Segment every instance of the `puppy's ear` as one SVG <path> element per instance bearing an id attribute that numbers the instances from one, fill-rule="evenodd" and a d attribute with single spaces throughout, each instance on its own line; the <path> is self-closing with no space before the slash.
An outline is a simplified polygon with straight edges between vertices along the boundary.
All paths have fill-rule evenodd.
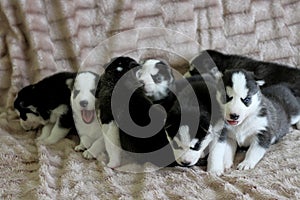
<path id="1" fill-rule="evenodd" d="M 258 76 L 253 72 L 250 73 L 252 73 L 255 80 L 258 85 L 258 86 L 262 86 L 266 83 L 265 82 L 262 78 Z"/>
<path id="2" fill-rule="evenodd" d="M 66 84 L 70 90 L 72 90 L 74 85 L 74 81 L 75 83 L 74 78 L 70 78 L 66 80 Z"/>

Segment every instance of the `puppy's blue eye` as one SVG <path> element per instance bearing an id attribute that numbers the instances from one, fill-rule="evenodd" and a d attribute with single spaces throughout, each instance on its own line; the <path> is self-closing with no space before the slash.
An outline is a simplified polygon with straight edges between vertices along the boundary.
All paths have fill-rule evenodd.
<path id="1" fill-rule="evenodd" d="M 251 98 L 252 97 L 248 96 L 245 98 L 240 100 L 246 105 L 247 107 L 251 102 Z"/>

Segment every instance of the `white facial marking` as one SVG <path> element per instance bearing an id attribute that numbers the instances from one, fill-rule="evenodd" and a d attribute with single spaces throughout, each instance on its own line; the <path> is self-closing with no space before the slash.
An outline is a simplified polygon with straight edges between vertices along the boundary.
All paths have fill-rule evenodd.
<path id="1" fill-rule="evenodd" d="M 87 124 L 88 124 L 92 123 L 95 119 L 95 104 L 96 100 L 95 95 L 97 84 L 97 78 L 94 73 L 87 72 L 83 72 L 78 74 L 75 81 L 73 90 L 71 94 L 71 101 L 72 109 L 74 114 L 73 116 L 75 117 L 77 121 L 80 119 L 86 123 Z"/>
<path id="2" fill-rule="evenodd" d="M 123 72 L 123 68 L 121 67 L 117 67 L 117 71 L 121 72 L 122 70 Z"/>
<path id="3" fill-rule="evenodd" d="M 159 100 L 164 98 L 167 96 L 168 88 L 169 85 L 173 80 L 168 81 L 164 79 L 163 75 L 161 76 L 162 80 L 160 82 L 156 82 L 153 80 L 153 76 L 159 74 L 159 69 L 155 67 L 157 63 L 161 62 L 160 60 L 150 59 L 149 58 L 143 65 L 141 69 L 136 72 L 136 76 L 139 81 L 144 84 L 144 90 L 146 95 L 153 98 L 155 100 Z"/>
<path id="4" fill-rule="evenodd" d="M 177 149 L 172 146 L 173 152 L 177 163 L 183 166 L 192 166 L 196 164 L 200 158 L 202 154 L 203 151 L 195 150 L 190 149 L 193 148 L 199 140 L 196 138 L 191 139 L 191 137 L 189 131 L 189 127 L 185 125 L 184 125 L 179 128 L 178 135 L 180 137 L 175 137 L 173 138 L 173 142 L 177 142 L 176 143 L 179 148 Z M 171 144 L 172 144 L 172 140 L 171 140 L 168 135 L 168 139 Z"/>
<path id="5" fill-rule="evenodd" d="M 228 86 L 225 86 L 227 95 L 231 100 L 225 104 L 224 103 L 223 107 L 225 114 L 225 119 L 228 121 L 234 121 L 231 125 L 235 126 L 241 124 L 243 120 L 256 110 L 258 105 L 259 105 L 259 98 L 257 93 L 251 96 L 251 101 L 250 105 L 246 106 L 242 101 L 242 99 L 244 99 L 248 96 L 249 90 L 247 87 L 247 81 L 245 75 L 241 72 L 237 72 L 239 73 L 234 73 L 231 78 L 232 80 L 233 85 L 232 87 Z M 237 120 L 232 119 L 230 115 L 234 114 L 238 116 Z M 220 102 L 219 98 L 220 94 L 217 93 L 217 97 L 219 102 Z"/>
<path id="6" fill-rule="evenodd" d="M 246 85 L 246 78 L 244 74 L 240 72 L 238 73 L 234 73 L 232 76 L 233 87 L 233 91 L 237 94 L 242 98 L 245 98 L 247 95 L 249 90 Z"/>

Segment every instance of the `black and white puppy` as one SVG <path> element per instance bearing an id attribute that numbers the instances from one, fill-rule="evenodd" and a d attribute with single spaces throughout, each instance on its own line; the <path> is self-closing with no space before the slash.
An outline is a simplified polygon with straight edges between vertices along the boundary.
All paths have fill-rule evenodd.
<path id="1" fill-rule="evenodd" d="M 297 98 L 300 103 L 300 69 L 285 65 L 269 62 L 260 61 L 243 56 L 237 55 L 225 54 L 215 50 L 204 50 L 200 54 L 190 61 L 190 69 L 188 73 L 189 75 L 193 75 L 198 74 L 203 71 L 211 72 L 219 74 L 219 72 L 223 73 L 227 70 L 232 69 L 244 69 L 253 72 L 258 79 L 262 80 L 266 83 L 262 87 L 267 87 L 271 85 L 278 84 L 283 84 L 287 86 Z"/>
<path id="2" fill-rule="evenodd" d="M 75 147 L 75 151 L 84 151 L 83 156 L 88 159 L 95 158 L 101 153 L 105 151 L 104 141 L 102 131 L 96 115 L 96 111 L 95 108 L 97 99 L 96 96 L 96 92 L 99 80 L 99 75 L 95 73 L 88 71 L 84 71 L 78 73 L 76 78 L 74 84 L 71 96 L 71 103 L 75 125 L 80 139 L 80 144 Z"/>
<path id="3" fill-rule="evenodd" d="M 145 94 L 140 82 L 136 79 L 136 73 L 140 66 L 136 61 L 128 57 L 119 57 L 112 60 L 106 67 L 105 72 L 100 79 L 99 95 L 100 103 L 100 118 L 102 123 L 105 145 L 110 160 L 107 166 L 114 168 L 121 164 L 121 149 L 125 151 L 135 158 L 137 162 L 151 162 L 160 166 L 166 166 L 174 161 L 172 151 L 164 131 L 165 113 L 161 108 L 155 107 L 151 99 Z"/>
<path id="4" fill-rule="evenodd" d="M 168 63 L 164 61 L 155 59 L 149 59 L 142 62 L 142 66 L 138 71 L 137 69 L 136 75 L 137 79 L 143 84 L 143 88 L 145 92 L 145 95 L 152 99 L 155 102 L 157 102 L 164 99 L 169 96 L 170 92 L 170 90 L 174 85 L 174 80 L 175 82 L 174 76 L 172 72 L 172 70 Z"/>
<path id="5" fill-rule="evenodd" d="M 190 166 L 195 165 L 201 156 L 204 155 L 204 150 L 212 137 L 208 136 L 203 142 L 203 140 L 207 133 L 210 121 L 210 113 L 206 113 L 210 110 L 209 106 L 211 105 L 209 101 L 210 99 L 209 92 L 206 83 L 210 84 L 211 88 L 216 84 L 214 77 L 208 74 L 203 74 L 203 76 L 197 75 L 191 77 L 185 78 L 174 79 L 173 71 L 170 65 L 164 61 L 155 59 L 150 59 L 143 62 L 141 69 L 138 70 L 136 74 L 138 80 L 143 84 L 142 87 L 146 95 L 152 100 L 154 104 L 158 104 L 163 106 L 166 112 L 170 112 L 168 115 L 167 127 L 169 133 L 167 133 L 177 163 L 182 166 Z M 200 127 L 196 135 L 191 132 L 192 121 L 185 121 L 185 125 L 180 126 L 181 114 L 181 109 L 179 101 L 177 97 L 183 98 L 183 111 L 188 117 L 197 115 L 197 109 L 199 106 L 204 108 L 201 114 L 201 120 L 195 124 Z M 198 93 L 200 101 L 193 99 L 192 98 L 194 92 Z M 193 86 L 188 87 L 189 83 Z M 213 88 L 211 92 L 216 91 Z"/>
<path id="6" fill-rule="evenodd" d="M 260 86 L 265 82 L 257 80 L 256 76 L 251 72 L 240 69 L 226 71 L 219 83 L 222 88 L 217 92 L 217 99 L 221 106 L 224 113 L 225 123 L 225 127 L 220 136 L 215 138 L 211 145 L 208 160 L 208 171 L 219 175 L 232 166 L 237 146 L 244 147 L 249 147 L 246 153 L 245 159 L 236 167 L 241 170 L 246 170 L 254 168 L 263 157 L 270 145 L 275 143 L 288 132 L 291 124 L 299 123 L 300 117 L 300 106 L 297 100 L 288 87 L 282 84 L 269 86 L 261 90 Z"/>
<path id="7" fill-rule="evenodd" d="M 202 158 L 206 156 L 208 146 L 215 136 L 213 135 L 223 128 L 223 123 L 219 105 L 215 99 L 216 91 L 215 82 L 210 82 L 210 80 L 203 79 L 191 82 L 181 91 L 180 91 L 174 104 L 170 111 L 169 111 L 166 123 L 166 131 L 168 139 L 172 147 L 175 158 L 177 163 L 182 166 L 193 166 Z"/>
<path id="8" fill-rule="evenodd" d="M 74 125 L 70 103 L 71 89 L 76 73 L 65 72 L 61 72 L 45 78 L 37 83 L 25 87 L 19 91 L 14 102 L 14 107 L 20 117 L 20 125 L 27 131 L 33 130 L 42 127 L 41 137 L 37 138 L 47 144 L 53 144 L 65 137 Z"/>
<path id="9" fill-rule="evenodd" d="M 114 91 L 116 85 L 121 78 L 125 74 L 139 65 L 134 59 L 127 57 L 118 57 L 113 59 L 105 65 L 105 71 L 100 77 L 100 84 L 98 84 L 98 88 L 97 97 L 102 100 L 99 103 L 99 117 L 101 124 L 104 137 L 104 141 L 106 150 L 109 158 L 108 167 L 115 168 L 121 165 L 121 149 L 119 129 L 115 119 L 116 116 L 112 115 L 114 110 L 119 115 L 121 107 L 129 106 L 121 104 L 115 106 L 117 107 L 112 106 L 112 98 Z"/>

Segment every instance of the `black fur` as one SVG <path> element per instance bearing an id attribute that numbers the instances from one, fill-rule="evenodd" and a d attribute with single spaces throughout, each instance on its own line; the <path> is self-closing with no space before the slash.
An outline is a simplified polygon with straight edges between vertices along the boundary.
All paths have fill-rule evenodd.
<path id="1" fill-rule="evenodd" d="M 269 62 L 260 61 L 249 58 L 244 56 L 236 55 L 224 54 L 220 52 L 213 50 L 205 50 L 197 57 L 192 62 L 196 67 L 189 73 L 193 74 L 199 74 L 197 68 L 198 68 L 205 72 L 209 71 L 216 67 L 222 73 L 229 69 L 244 69 L 253 72 L 255 75 L 256 79 L 264 80 L 266 84 L 262 87 L 265 87 L 276 84 L 283 84 L 287 86 L 293 93 L 297 98 L 300 103 L 300 69 L 295 68 L 285 65 Z"/>
<path id="2" fill-rule="evenodd" d="M 122 149 L 132 153 L 134 156 L 137 162 L 145 162 L 149 161 L 161 166 L 166 166 L 175 160 L 164 131 L 163 126 L 164 121 L 162 117 L 164 114 L 163 110 L 158 107 L 153 107 L 155 117 L 161 119 L 161 128 L 156 132 L 146 129 L 143 132 L 137 131 L 131 125 L 130 118 L 134 123 L 134 124 L 140 127 L 144 127 L 153 122 L 149 115 L 150 108 L 154 105 L 151 99 L 145 95 L 140 85 L 135 76 L 135 71 L 140 65 L 134 60 L 128 57 L 118 57 L 110 62 L 106 67 L 105 72 L 102 76 L 101 75 L 98 95 L 100 100 L 100 118 L 102 123 L 108 123 L 115 120 L 119 127 L 120 131 L 120 141 Z M 120 79 L 126 72 L 126 78 L 115 89 L 115 86 Z M 128 94 L 132 94 L 129 101 L 129 105 L 122 101 L 126 99 Z M 117 102 L 112 102 L 113 93 L 117 95 Z M 124 69 L 120 72 L 115 69 L 120 66 Z M 124 111 L 129 108 L 130 116 Z M 164 147 L 167 149 L 163 151 L 157 151 Z M 112 108 L 115 114 L 113 117 Z"/>
<path id="3" fill-rule="evenodd" d="M 170 137 L 173 138 L 175 137 L 178 131 L 180 125 L 185 125 L 189 126 L 190 132 L 193 138 L 197 138 L 201 142 L 208 133 L 209 125 L 214 124 L 221 118 L 219 105 L 215 98 L 216 94 L 216 90 L 215 85 L 208 82 L 204 82 L 202 79 L 197 81 L 193 81 L 190 83 L 190 87 L 188 86 L 180 92 L 179 91 L 178 97 L 170 111 L 167 118 L 166 125 L 166 129 Z M 194 93 L 196 95 L 196 99 L 192 98 Z M 216 114 L 212 119 L 212 112 Z M 212 108 L 216 109 L 213 112 Z"/>
<path id="4" fill-rule="evenodd" d="M 67 85 L 67 80 L 74 80 L 76 73 L 66 72 L 61 72 L 45 78 L 37 83 L 25 87 L 18 92 L 17 97 L 14 102 L 14 108 L 20 112 L 20 118 L 25 121 L 27 120 L 26 113 L 34 113 L 27 106 L 32 106 L 37 108 L 35 115 L 41 116 L 44 120 L 48 120 L 50 116 L 52 111 L 56 108 L 61 105 L 66 105 L 68 109 L 66 114 L 61 115 L 59 125 L 64 128 L 70 128 L 74 127 L 74 124 L 70 104 L 70 100 L 71 90 L 70 85 Z"/>

